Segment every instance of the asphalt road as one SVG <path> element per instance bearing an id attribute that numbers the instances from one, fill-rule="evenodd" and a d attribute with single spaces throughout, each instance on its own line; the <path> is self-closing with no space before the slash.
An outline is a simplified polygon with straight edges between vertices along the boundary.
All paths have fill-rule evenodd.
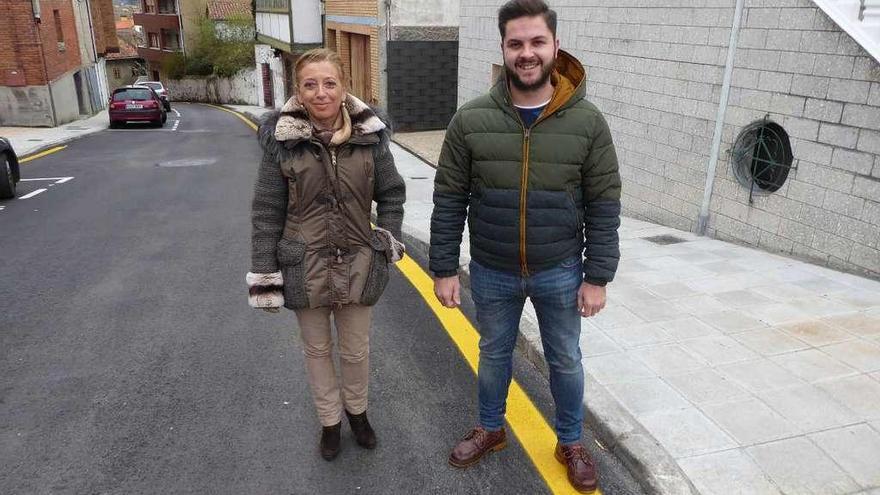
<path id="1" fill-rule="evenodd" d="M 376 310 L 372 341 L 370 415 L 381 444 L 374 452 L 358 449 L 345 426 L 342 454 L 332 463 L 324 462 L 317 454 L 318 424 L 308 392 L 293 313 L 271 315 L 248 308 L 244 275 L 249 266 L 249 204 L 260 151 L 252 130 L 230 114 L 201 105 L 177 105 L 164 129 L 107 130 L 72 143 L 65 150 L 25 164 L 19 190 L 19 198 L 45 188 L 32 197 L 0 202 L 0 467 L 0 493 L 214 493 L 247 494 L 548 493 L 546 486 L 518 443 L 463 472 L 445 464 L 449 450 L 477 418 L 475 377 L 441 326 L 402 274 L 396 273 Z M 605 495 L 640 493 L 637 485 L 615 459 L 596 448 Z M 547 417 L 553 407 L 545 379 L 519 357 L 515 376 Z M 464 311 L 472 317 L 472 304 L 466 299 Z"/>

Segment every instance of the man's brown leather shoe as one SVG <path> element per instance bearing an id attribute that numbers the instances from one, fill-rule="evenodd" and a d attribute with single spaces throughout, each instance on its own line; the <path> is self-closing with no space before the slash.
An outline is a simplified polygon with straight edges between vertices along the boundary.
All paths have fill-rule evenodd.
<path id="1" fill-rule="evenodd" d="M 465 468 L 475 464 L 488 452 L 493 451 L 500 451 L 506 447 L 506 434 L 503 426 L 500 430 L 493 432 L 486 431 L 480 425 L 470 431 L 461 442 L 456 445 L 449 457 L 449 464 L 455 467 L 461 468 Z"/>
<path id="2" fill-rule="evenodd" d="M 585 493 L 589 493 L 595 491 L 597 487 L 597 474 L 594 462 L 585 447 L 579 444 L 571 446 L 567 446 L 557 443 L 555 454 L 556 459 L 561 463 L 566 465 L 567 469 L 568 480 L 578 492 Z"/>

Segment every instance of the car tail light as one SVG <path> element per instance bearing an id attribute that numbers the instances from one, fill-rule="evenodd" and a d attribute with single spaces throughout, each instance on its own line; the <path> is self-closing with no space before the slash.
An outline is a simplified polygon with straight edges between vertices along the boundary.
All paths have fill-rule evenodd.
<path id="1" fill-rule="evenodd" d="M 125 108 L 125 102 L 112 102 L 110 106 L 111 109 L 120 109 Z"/>
<path id="2" fill-rule="evenodd" d="M 154 108 L 158 107 L 158 103 L 154 100 L 147 100 L 143 102 L 144 108 Z"/>

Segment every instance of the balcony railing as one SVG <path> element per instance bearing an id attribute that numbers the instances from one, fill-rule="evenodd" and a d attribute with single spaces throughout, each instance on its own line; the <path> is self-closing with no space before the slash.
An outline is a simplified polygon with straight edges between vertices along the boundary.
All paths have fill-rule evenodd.
<path id="1" fill-rule="evenodd" d="M 880 0 L 813 0 L 817 5 L 836 23 L 845 31 L 876 60 L 880 63 Z"/>

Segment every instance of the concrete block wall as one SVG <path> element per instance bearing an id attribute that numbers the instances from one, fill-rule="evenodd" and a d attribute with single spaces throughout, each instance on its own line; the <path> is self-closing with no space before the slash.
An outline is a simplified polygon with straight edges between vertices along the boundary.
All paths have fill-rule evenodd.
<path id="1" fill-rule="evenodd" d="M 215 103 L 221 104 L 262 105 L 262 86 L 261 69 L 241 70 L 235 77 L 199 76 L 188 77 L 178 80 L 170 80 L 166 82 L 172 100 Z"/>
<path id="2" fill-rule="evenodd" d="M 719 160 L 714 179 L 708 235 L 805 258 L 835 267 L 880 277 L 880 158 L 880 70 L 875 62 L 809 0 L 745 0 Z M 624 214 L 689 231 L 695 230 L 703 197 L 736 2 L 732 0 L 668 0 L 659 8 L 638 0 L 597 0 L 586 6 L 573 0 L 550 1 L 559 16 L 558 36 L 562 47 L 580 59 L 587 69 L 587 98 L 601 109 L 610 123 L 621 163 Z M 768 115 L 790 133 L 797 168 L 780 191 L 756 198 L 750 206 L 748 189 L 735 180 L 726 155 L 742 127 Z M 484 93 L 492 82 L 493 67 L 502 64 L 496 17 L 501 2 L 481 0 L 461 6 L 458 104 Z"/>
<path id="3" fill-rule="evenodd" d="M 61 77 L 50 83 L 55 109 L 56 120 L 55 125 L 59 126 L 66 123 L 78 120 L 80 115 L 80 110 L 78 102 L 78 96 L 73 74 L 69 73 Z"/>
<path id="4" fill-rule="evenodd" d="M 731 239 L 812 260 L 834 267 L 880 276 L 880 65 L 809 0 L 777 1 L 746 0 L 736 57 L 711 208 L 708 233 L 718 238 Z M 737 183 L 730 170 L 727 149 L 731 148 L 740 128 L 767 115 L 790 134 L 796 168 L 781 189 L 774 194 L 757 196 L 749 206 L 747 189 Z"/>
<path id="5" fill-rule="evenodd" d="M 12 87 L 0 86 L 0 126 L 53 127 L 52 104 L 47 84 L 39 86 L 32 86 Z"/>

